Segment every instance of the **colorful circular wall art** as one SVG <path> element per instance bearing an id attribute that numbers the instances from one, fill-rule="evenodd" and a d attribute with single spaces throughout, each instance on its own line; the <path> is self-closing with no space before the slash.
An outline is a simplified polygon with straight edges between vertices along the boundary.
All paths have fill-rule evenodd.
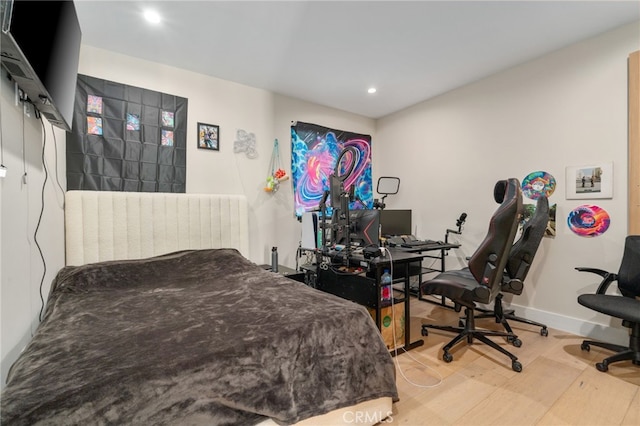
<path id="1" fill-rule="evenodd" d="M 522 190 L 524 195 L 532 200 L 536 200 L 542 196 L 549 198 L 554 191 L 556 186 L 556 181 L 554 177 L 548 173 L 543 171 L 537 171 L 531 173 L 525 177 L 521 184 Z"/>
<path id="2" fill-rule="evenodd" d="M 568 214 L 567 223 L 570 229 L 577 235 L 585 237 L 594 237 L 603 234 L 608 228 L 610 224 L 610 219 L 609 215 L 605 210 L 598 206 L 592 205 L 583 205 L 576 208 Z"/>

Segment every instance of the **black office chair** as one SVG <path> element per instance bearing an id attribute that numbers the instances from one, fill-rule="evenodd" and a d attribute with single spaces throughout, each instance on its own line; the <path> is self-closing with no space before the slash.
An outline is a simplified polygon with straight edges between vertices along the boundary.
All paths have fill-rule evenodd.
<path id="1" fill-rule="evenodd" d="M 548 335 L 547 325 L 517 316 L 513 309 L 505 310 L 502 303 L 503 293 L 509 293 L 517 295 L 522 294 L 524 282 L 539 246 L 545 233 L 549 217 L 549 203 L 547 198 L 543 196 L 537 200 L 535 211 L 531 217 L 524 223 L 520 236 L 510 250 L 501 287 L 501 292 L 496 297 L 492 311 L 480 310 L 482 314 L 476 315 L 476 319 L 485 318 L 495 318 L 496 323 L 500 323 L 508 333 L 514 334 L 508 320 L 524 323 L 541 327 L 540 333 L 543 337 Z M 511 335 L 506 339 L 516 347 L 520 347 L 522 343 L 516 336 Z"/>
<path id="2" fill-rule="evenodd" d="M 574 268 L 579 271 L 595 273 L 603 278 L 595 294 L 583 294 L 578 297 L 578 303 L 595 311 L 621 319 L 623 326 L 630 328 L 629 347 L 619 345 L 588 340 L 584 340 L 581 345 L 581 349 L 589 351 L 592 345 L 615 351 L 615 354 L 595 364 L 597 369 L 602 372 L 606 372 L 610 363 L 626 360 L 630 360 L 636 365 L 640 365 L 640 300 L 636 299 L 640 294 L 640 235 L 631 235 L 626 237 L 623 257 L 618 274 L 594 268 L 582 267 Z M 618 288 L 622 296 L 605 293 L 613 281 L 618 282 Z"/>
<path id="3" fill-rule="evenodd" d="M 456 337 L 443 347 L 443 360 L 448 363 L 454 359 L 449 350 L 461 340 L 466 338 L 469 344 L 473 343 L 474 338 L 510 357 L 512 361 L 512 370 L 519 372 L 523 369 L 515 356 L 486 336 L 497 336 L 510 337 L 513 333 L 476 329 L 474 313 L 477 303 L 491 303 L 500 292 L 503 274 L 516 233 L 522 209 L 522 197 L 519 180 L 512 178 L 497 183 L 494 189 L 494 197 L 502 203 L 491 217 L 488 232 L 484 240 L 469 259 L 468 267 L 460 270 L 448 271 L 439 274 L 434 278 L 420 284 L 420 290 L 423 295 L 433 294 L 448 297 L 458 308 L 465 307 L 465 318 L 463 326 L 457 327 L 422 324 L 422 336 L 428 336 L 428 327 L 458 333 Z"/>

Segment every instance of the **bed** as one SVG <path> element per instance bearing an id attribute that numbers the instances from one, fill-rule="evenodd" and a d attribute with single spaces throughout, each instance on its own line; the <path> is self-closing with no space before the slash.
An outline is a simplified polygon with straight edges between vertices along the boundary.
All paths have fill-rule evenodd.
<path id="1" fill-rule="evenodd" d="M 392 414 L 392 402 L 398 399 L 393 361 L 366 308 L 260 268 L 246 257 L 249 248 L 247 203 L 243 196 L 227 195 L 123 193 L 72 190 L 66 195 L 65 224 L 67 265 L 54 278 L 42 320 L 34 336 L 10 370 L 1 400 L 0 424 L 136 424 L 171 425 L 294 424 L 374 424 Z"/>

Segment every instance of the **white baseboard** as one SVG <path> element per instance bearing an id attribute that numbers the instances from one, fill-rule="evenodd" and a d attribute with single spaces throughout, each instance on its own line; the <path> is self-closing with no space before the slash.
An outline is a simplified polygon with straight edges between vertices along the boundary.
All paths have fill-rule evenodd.
<path id="1" fill-rule="evenodd" d="M 527 319 L 545 324 L 547 327 L 596 340 L 610 343 L 614 343 L 625 346 L 629 344 L 629 330 L 621 325 L 621 320 L 613 319 L 611 324 L 604 324 L 591 322 L 581 319 L 560 315 L 556 313 L 549 312 L 515 304 L 510 304 L 504 309 L 515 309 L 515 314 Z"/>

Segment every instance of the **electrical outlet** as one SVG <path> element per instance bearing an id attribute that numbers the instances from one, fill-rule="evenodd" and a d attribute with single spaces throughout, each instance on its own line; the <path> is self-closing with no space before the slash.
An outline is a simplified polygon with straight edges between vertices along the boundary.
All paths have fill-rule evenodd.
<path id="1" fill-rule="evenodd" d="M 7 168 L 3 165 L 0 165 L 0 178 L 2 178 L 6 177 L 7 172 Z"/>
<path id="2" fill-rule="evenodd" d="M 27 173 L 25 172 L 22 177 L 23 184 L 27 184 Z"/>

